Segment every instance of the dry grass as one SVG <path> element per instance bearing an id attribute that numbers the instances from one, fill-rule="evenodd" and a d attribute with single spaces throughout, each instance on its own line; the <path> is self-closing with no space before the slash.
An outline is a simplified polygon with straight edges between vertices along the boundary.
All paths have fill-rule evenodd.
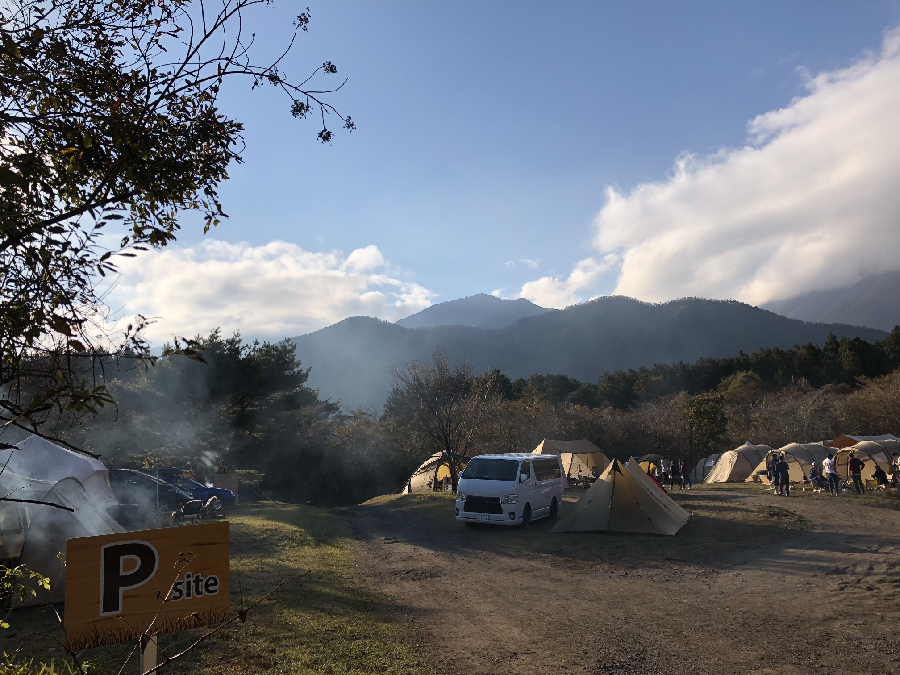
<path id="1" fill-rule="evenodd" d="M 321 508 L 277 504 L 242 508 L 230 514 L 231 539 L 232 616 L 238 612 L 241 594 L 247 602 L 266 593 L 279 581 L 310 571 L 310 575 L 286 586 L 252 612 L 246 623 L 223 631 L 186 658 L 168 666 L 161 672 L 208 675 L 271 673 L 355 675 L 365 673 L 412 675 L 430 672 L 417 656 L 415 646 L 409 643 L 389 617 L 384 601 L 362 582 L 355 565 L 344 522 Z M 41 660 L 59 659 L 61 650 L 54 640 L 62 638 L 51 610 L 33 608 L 16 611 L 11 618 L 12 629 L 0 638 L 0 649 L 10 651 L 34 629 L 38 630 L 22 651 Z M 87 651 L 82 655 L 95 665 L 97 673 L 115 673 L 131 649 L 131 645 L 118 645 Z M 200 629 L 160 637 L 160 653 L 176 653 L 202 633 Z M 138 670 L 134 659 L 125 672 Z"/>

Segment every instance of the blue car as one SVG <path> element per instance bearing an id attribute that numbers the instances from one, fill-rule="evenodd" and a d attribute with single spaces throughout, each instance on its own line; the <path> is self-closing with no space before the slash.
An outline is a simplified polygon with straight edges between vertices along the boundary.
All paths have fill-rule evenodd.
<path id="1" fill-rule="evenodd" d="M 177 487 L 191 495 L 194 499 L 198 499 L 205 503 L 212 497 L 218 497 L 222 506 L 228 507 L 233 505 L 236 500 L 234 493 L 230 490 L 205 486 L 197 482 L 182 476 L 160 476 L 161 479 Z"/>

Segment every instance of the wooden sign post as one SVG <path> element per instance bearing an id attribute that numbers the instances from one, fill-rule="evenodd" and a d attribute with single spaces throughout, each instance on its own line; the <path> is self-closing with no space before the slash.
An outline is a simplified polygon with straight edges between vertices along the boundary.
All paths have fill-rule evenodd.
<path id="1" fill-rule="evenodd" d="M 155 666 L 156 638 L 158 634 L 222 623 L 228 620 L 230 607 L 228 522 L 159 529 L 71 539 L 67 543 L 66 569 L 65 628 L 70 647 L 76 650 L 141 639 L 141 674 Z"/>

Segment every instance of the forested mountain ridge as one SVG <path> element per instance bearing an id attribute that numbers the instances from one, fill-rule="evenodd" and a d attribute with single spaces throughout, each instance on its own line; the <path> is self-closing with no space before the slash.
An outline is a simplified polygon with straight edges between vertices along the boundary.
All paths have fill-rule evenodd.
<path id="1" fill-rule="evenodd" d="M 320 389 L 321 396 L 340 401 L 345 408 L 381 406 L 391 386 L 390 369 L 417 358 L 428 358 L 437 346 L 443 346 L 452 361 L 470 361 L 477 370 L 498 370 L 512 379 L 543 373 L 563 374 L 585 382 L 596 382 L 605 372 L 652 366 L 658 363 L 692 362 L 702 358 L 732 357 L 740 351 L 750 353 L 765 347 L 787 348 L 808 343 L 823 345 L 828 335 L 860 338 L 872 342 L 886 338 L 886 331 L 838 324 L 805 323 L 739 302 L 687 298 L 656 305 L 620 296 L 609 296 L 561 310 L 521 319 L 503 328 L 490 330 L 461 326 L 445 326 L 411 329 L 367 317 L 353 317 L 313 333 L 293 338 L 299 359 L 311 369 L 308 385 Z"/>
<path id="2" fill-rule="evenodd" d="M 396 323 L 405 328 L 425 328 L 454 325 L 489 329 L 502 328 L 511 324 L 519 319 L 556 311 L 538 306 L 526 299 L 507 300 L 486 294 L 478 294 L 473 296 L 449 301 L 433 305 Z"/>
<path id="3" fill-rule="evenodd" d="M 785 300 L 775 301 L 766 304 L 762 307 L 788 317 L 809 321 L 840 322 L 866 326 L 887 330 L 900 323 L 900 272 L 887 272 L 866 277 L 853 286 L 835 289 L 815 291 Z"/>

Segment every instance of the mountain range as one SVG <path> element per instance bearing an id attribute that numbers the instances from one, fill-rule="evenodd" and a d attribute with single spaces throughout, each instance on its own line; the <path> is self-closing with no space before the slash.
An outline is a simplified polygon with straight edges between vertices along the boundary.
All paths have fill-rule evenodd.
<path id="1" fill-rule="evenodd" d="M 502 328 L 520 319 L 556 311 L 540 307 L 526 299 L 507 300 L 484 294 L 476 295 L 433 305 L 396 323 L 404 328 L 424 328 L 455 325 L 489 329 Z"/>
<path id="2" fill-rule="evenodd" d="M 900 272 L 886 272 L 865 277 L 856 284 L 850 287 L 810 292 L 790 299 L 765 303 L 762 307 L 787 317 L 816 322 L 838 322 L 873 327 L 888 331 L 900 323 Z"/>
<path id="3" fill-rule="evenodd" d="M 524 317 L 498 328 L 482 328 L 469 325 L 427 325 L 441 310 L 419 312 L 417 321 L 425 327 L 410 328 L 368 317 L 352 317 L 315 332 L 293 338 L 302 365 L 312 368 L 308 384 L 319 389 L 322 396 L 341 401 L 345 408 L 369 407 L 379 409 L 391 388 L 391 369 L 415 359 L 428 358 L 439 345 L 453 361 L 470 361 L 479 371 L 498 369 L 512 379 L 538 374 L 563 374 L 594 383 L 604 372 L 680 361 L 691 362 L 704 357 L 725 357 L 766 347 L 787 348 L 810 342 L 822 344 L 829 333 L 873 341 L 887 336 L 883 330 L 835 323 L 809 323 L 739 302 L 689 298 L 655 305 L 620 296 L 606 296 L 580 305 Z M 480 308 L 485 295 L 461 300 L 446 314 L 458 317 L 469 301 Z M 471 321 L 486 321 L 476 310 Z"/>

